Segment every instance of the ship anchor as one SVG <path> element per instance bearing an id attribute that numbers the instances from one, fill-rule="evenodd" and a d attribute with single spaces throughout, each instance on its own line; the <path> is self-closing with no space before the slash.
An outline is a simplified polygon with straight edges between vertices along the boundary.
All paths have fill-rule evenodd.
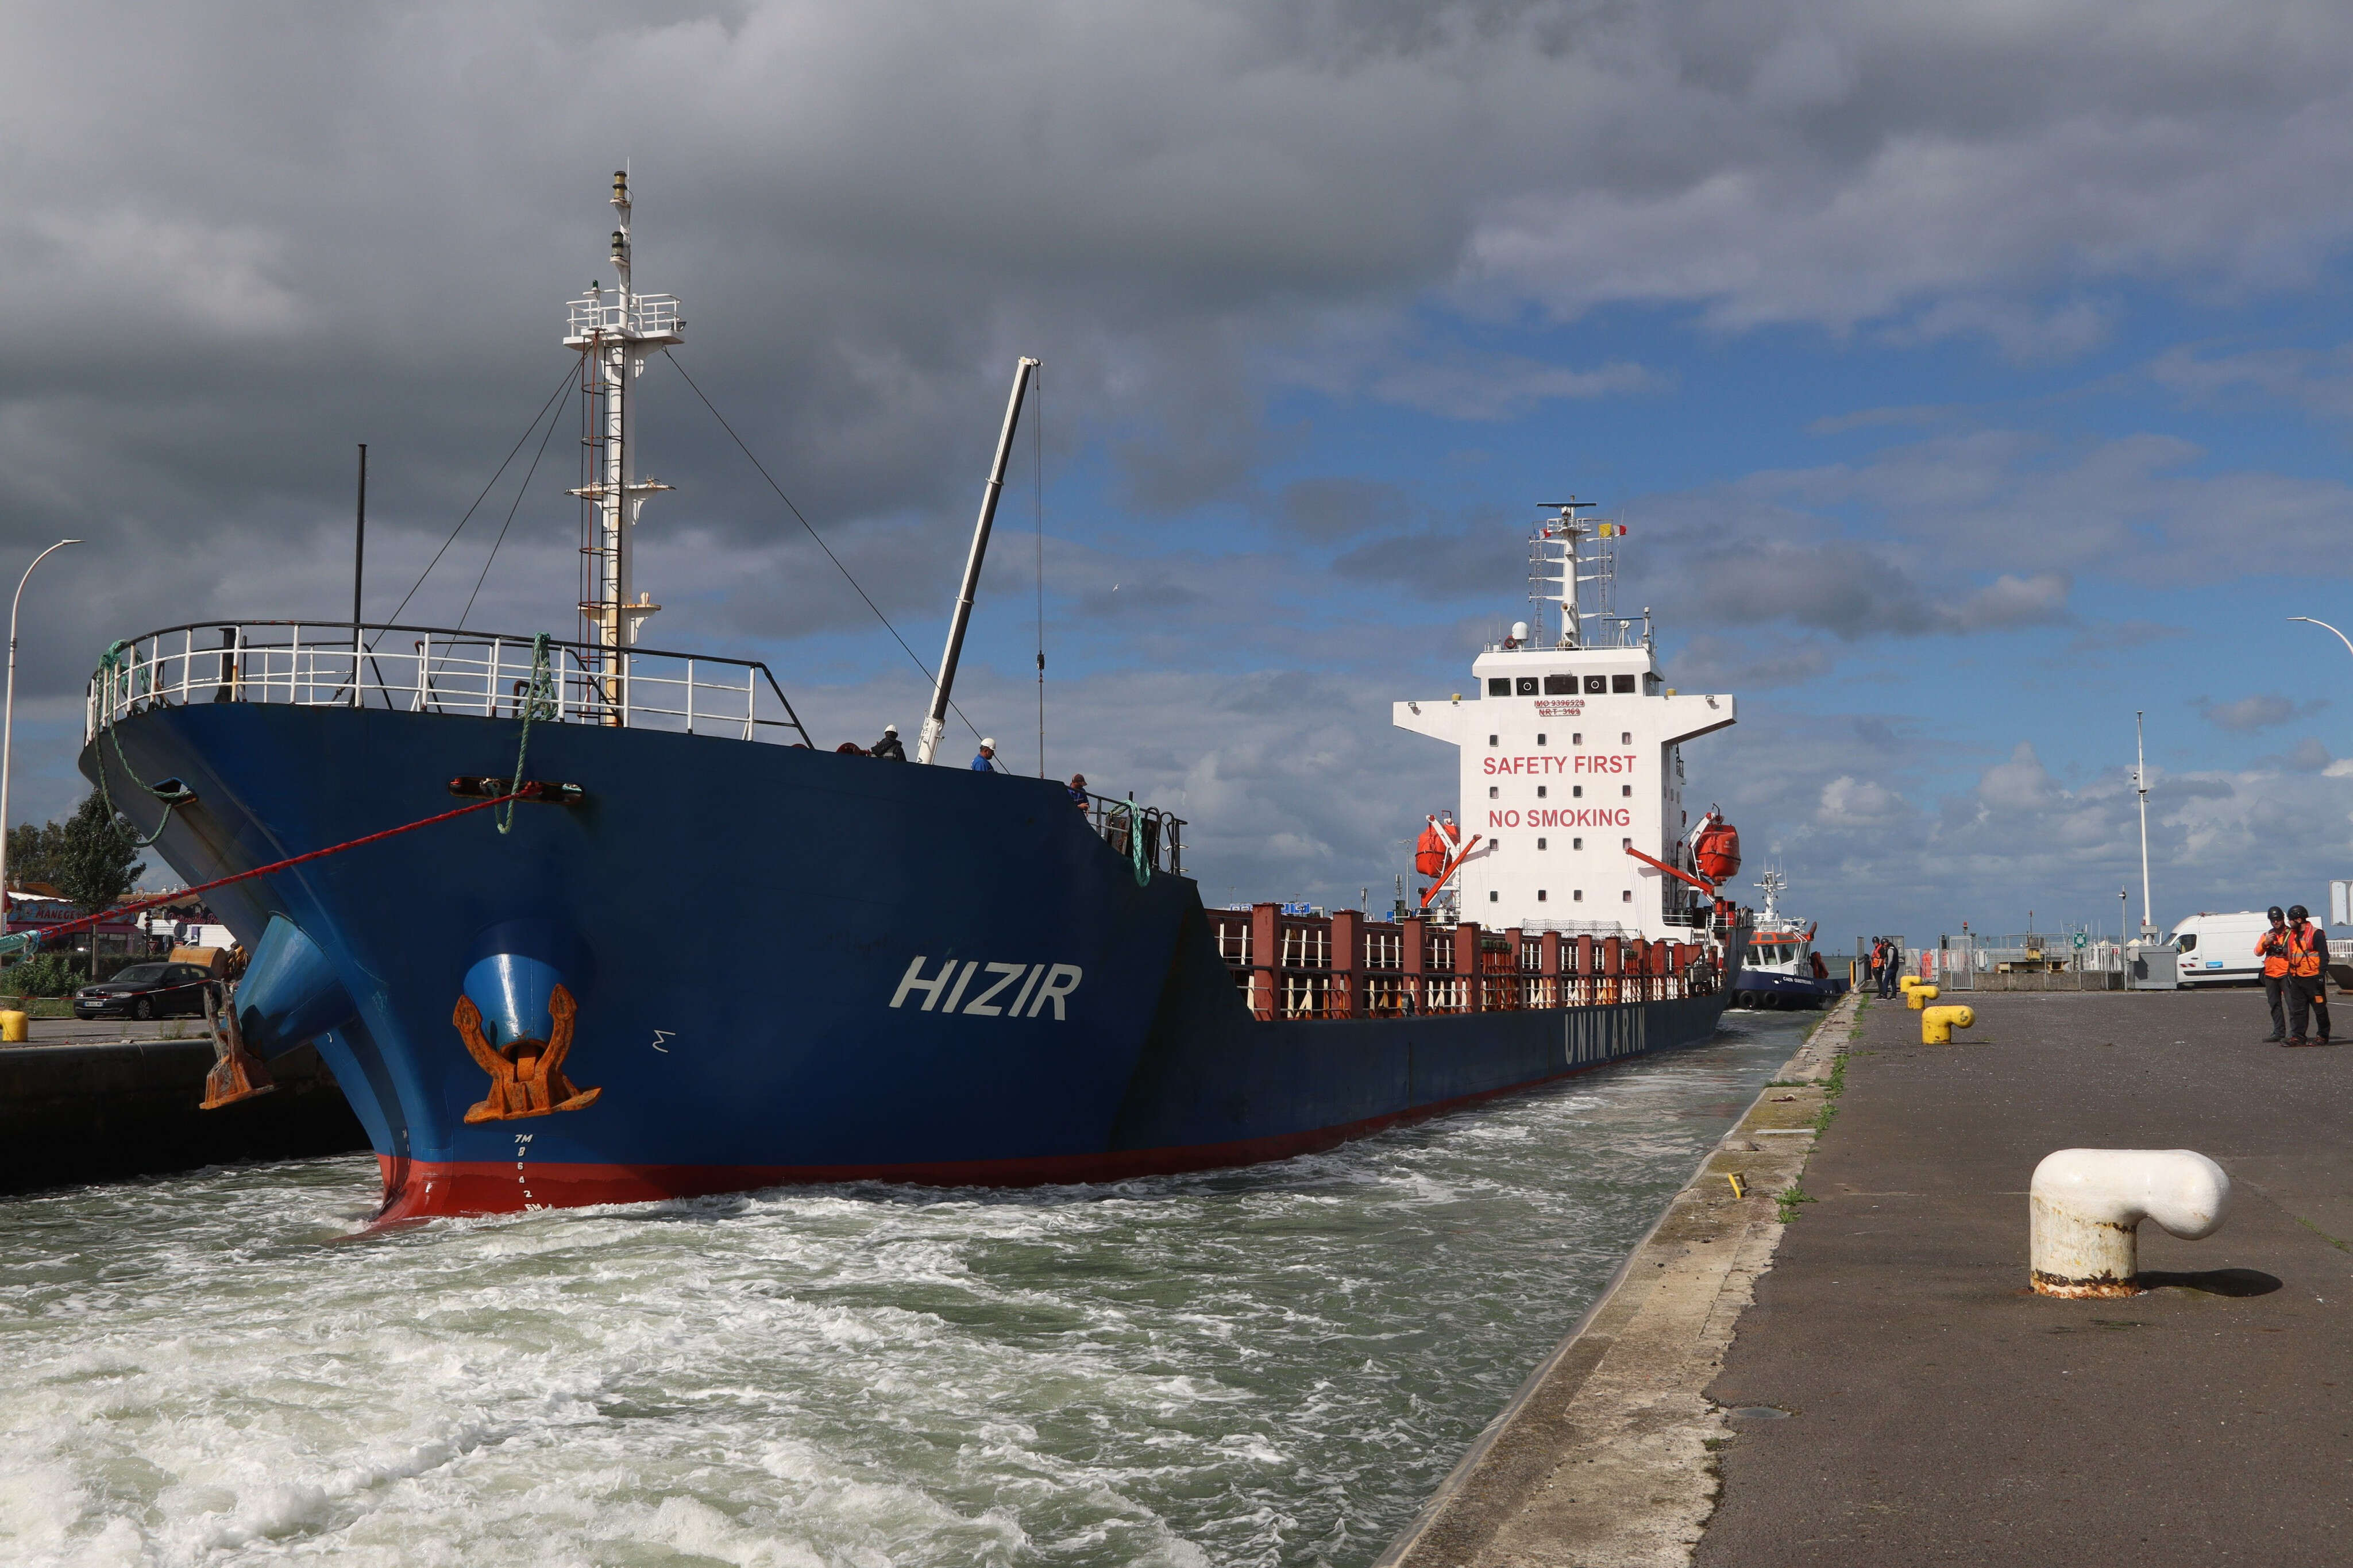
<path id="1" fill-rule="evenodd" d="M 460 995 L 452 1019 L 468 1051 L 492 1079 L 488 1095 L 465 1111 L 465 1123 L 522 1119 L 585 1109 L 601 1096 L 601 1088 L 578 1089 L 561 1070 L 573 1039 L 576 1004 L 568 990 L 559 983 L 553 989 L 548 1006 L 553 1025 L 550 1039 L 518 1038 L 493 1048 L 483 1037 L 480 1012 L 470 996 Z"/>

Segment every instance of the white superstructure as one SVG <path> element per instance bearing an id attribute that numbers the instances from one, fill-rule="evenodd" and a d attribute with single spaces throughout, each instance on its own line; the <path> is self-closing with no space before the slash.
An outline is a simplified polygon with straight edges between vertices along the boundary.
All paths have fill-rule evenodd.
<path id="1" fill-rule="evenodd" d="M 1522 624 L 1475 657 L 1469 690 L 1394 704 L 1395 725 L 1458 746 L 1461 759 L 1460 829 L 1470 850 L 1449 885 L 1461 918 L 1485 926 L 1598 931 L 1655 939 L 1686 939 L 1711 900 L 1704 891 L 1629 852 L 1691 871 L 1690 837 L 1704 811 L 1686 805 L 1681 743 L 1735 723 L 1735 700 L 1726 694 L 1685 694 L 1668 687 L 1658 666 L 1649 615 L 1617 616 L 1609 603 L 1616 524 L 1577 517 L 1588 503 L 1562 503 L 1530 542 L 1537 625 Z M 1549 607 L 1558 631 L 1543 626 Z"/>

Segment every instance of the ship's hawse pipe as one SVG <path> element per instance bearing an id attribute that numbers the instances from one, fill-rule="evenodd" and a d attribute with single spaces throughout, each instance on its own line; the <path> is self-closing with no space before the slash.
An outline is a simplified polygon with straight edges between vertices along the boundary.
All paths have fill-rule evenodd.
<path id="1" fill-rule="evenodd" d="M 944 728 L 944 718 L 996 511 L 1022 404 L 1038 360 L 1025 356 L 1019 359 L 1000 436 L 983 499 L 929 710 L 920 733 L 916 762 L 931 763 Z"/>

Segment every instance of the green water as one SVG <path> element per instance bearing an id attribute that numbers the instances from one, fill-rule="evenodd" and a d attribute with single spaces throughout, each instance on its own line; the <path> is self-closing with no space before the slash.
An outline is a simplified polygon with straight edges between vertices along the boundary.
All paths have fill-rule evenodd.
<path id="1" fill-rule="evenodd" d="M 772 1564 L 784 1568 L 1049 1564 L 1365 1564 L 1380 1552 L 1797 1042 L 1808 1016 L 1736 1016 L 1715 1042 L 1319 1155 L 1231 1173 L 1008 1194 L 846 1186 L 463 1223 L 353 1238 L 377 1188 L 371 1157 L 230 1170 L 0 1202 L 0 1560 L 13 1563 Z"/>

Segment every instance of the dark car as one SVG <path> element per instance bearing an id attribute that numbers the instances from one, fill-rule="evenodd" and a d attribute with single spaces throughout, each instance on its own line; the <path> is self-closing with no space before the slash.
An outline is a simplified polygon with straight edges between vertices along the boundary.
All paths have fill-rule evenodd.
<path id="1" fill-rule="evenodd" d="M 205 969 L 187 963 L 150 963 L 127 967 L 107 982 L 80 988 L 75 995 L 74 1010 L 77 1018 L 123 1017 L 145 1019 L 174 1015 L 204 1015 L 205 994 L 212 980 Z"/>

